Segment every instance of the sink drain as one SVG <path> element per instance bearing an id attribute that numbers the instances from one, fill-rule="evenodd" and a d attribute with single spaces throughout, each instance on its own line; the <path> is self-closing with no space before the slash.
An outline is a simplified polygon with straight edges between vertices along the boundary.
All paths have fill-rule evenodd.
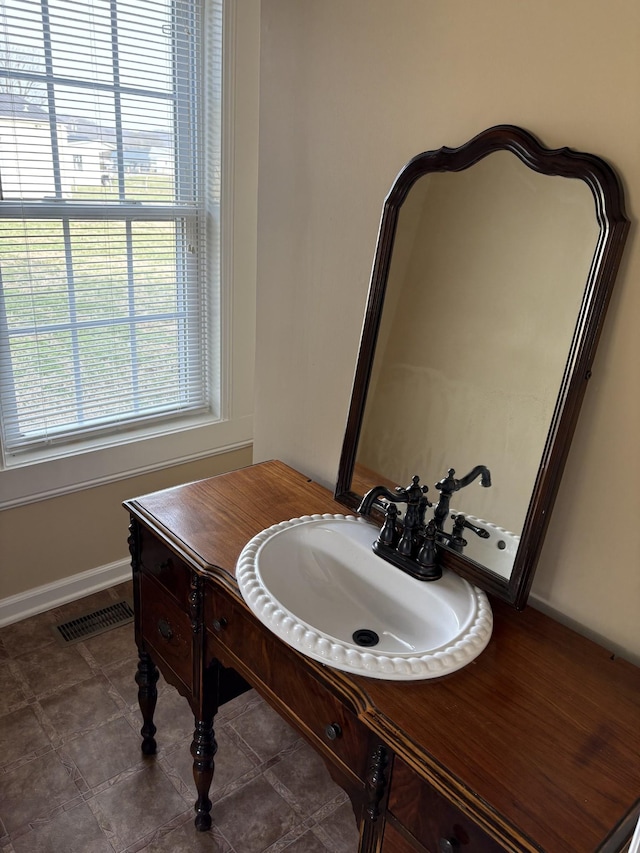
<path id="1" fill-rule="evenodd" d="M 378 644 L 379 640 L 378 634 L 372 630 L 368 629 L 357 629 L 352 635 L 353 641 L 358 645 L 365 647 L 372 647 Z"/>

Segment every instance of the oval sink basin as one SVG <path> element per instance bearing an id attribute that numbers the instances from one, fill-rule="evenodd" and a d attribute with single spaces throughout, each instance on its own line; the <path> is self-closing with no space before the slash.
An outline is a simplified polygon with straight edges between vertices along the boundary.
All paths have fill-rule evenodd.
<path id="1" fill-rule="evenodd" d="M 313 515 L 282 522 L 261 532 L 246 545 L 238 559 L 236 575 L 243 598 L 260 621 L 293 648 L 314 659 L 341 670 L 383 679 L 406 680 L 434 678 L 458 670 L 478 656 L 488 643 L 492 629 L 492 613 L 486 595 L 453 572 L 445 571 L 440 581 L 428 582 L 416 580 L 373 553 L 371 547 L 379 531 L 361 518 L 339 515 Z"/>

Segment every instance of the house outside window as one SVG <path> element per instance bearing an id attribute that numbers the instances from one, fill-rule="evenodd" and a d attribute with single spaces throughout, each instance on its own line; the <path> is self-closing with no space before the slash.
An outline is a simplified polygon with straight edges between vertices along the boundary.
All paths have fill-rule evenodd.
<path id="1" fill-rule="evenodd" d="M 149 0 L 0 0 L 0 384 L 1 442 L 4 468 L 86 449 L 86 441 L 112 443 L 136 434 L 137 429 L 172 430 L 193 417 L 220 418 L 219 283 L 221 48 L 222 0 Z"/>

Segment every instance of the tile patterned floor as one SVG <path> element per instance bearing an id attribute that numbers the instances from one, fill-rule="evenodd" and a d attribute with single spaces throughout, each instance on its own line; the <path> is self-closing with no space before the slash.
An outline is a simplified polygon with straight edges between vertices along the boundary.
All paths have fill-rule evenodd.
<path id="1" fill-rule="evenodd" d="M 357 833 L 348 797 L 332 782 L 321 759 L 252 691 L 223 706 L 215 722 L 219 746 L 212 792 L 214 823 L 212 832 L 197 833 L 193 826 L 194 789 L 189 749 L 194 721 L 187 703 L 174 689 L 160 682 L 156 715 L 158 754 L 152 758 L 141 756 L 139 730 L 141 725 L 134 677 L 137 658 L 131 624 L 64 648 L 54 637 L 52 625 L 131 594 L 126 584 L 0 629 L 0 853 L 179 853 L 354 853 L 357 849 Z"/>

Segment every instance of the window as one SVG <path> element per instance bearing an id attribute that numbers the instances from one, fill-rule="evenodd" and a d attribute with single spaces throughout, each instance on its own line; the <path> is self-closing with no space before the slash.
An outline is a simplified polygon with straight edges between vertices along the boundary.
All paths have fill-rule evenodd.
<path id="1" fill-rule="evenodd" d="M 206 0 L 206 16 L 199 0 L 0 0 L 0 387 L 2 442 L 5 465 L 18 464 L 35 451 L 69 452 L 84 439 L 112 438 L 149 425 L 168 428 L 187 416 L 219 416 L 216 304 L 219 280 L 221 40 L 221 0 Z"/>

